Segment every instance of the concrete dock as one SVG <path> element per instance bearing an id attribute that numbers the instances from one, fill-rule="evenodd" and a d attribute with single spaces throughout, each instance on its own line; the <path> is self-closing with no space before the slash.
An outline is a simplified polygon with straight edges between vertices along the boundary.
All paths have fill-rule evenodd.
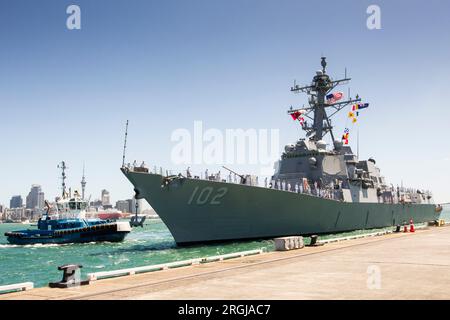
<path id="1" fill-rule="evenodd" d="M 450 227 L 444 226 L 418 230 L 414 233 L 400 233 L 331 243 L 318 247 L 306 247 L 302 249 L 282 252 L 272 252 L 251 256 L 166 270 L 95 281 L 87 286 L 64 289 L 39 288 L 21 292 L 0 295 L 0 300 L 21 299 L 191 299 L 450 299 Z"/>

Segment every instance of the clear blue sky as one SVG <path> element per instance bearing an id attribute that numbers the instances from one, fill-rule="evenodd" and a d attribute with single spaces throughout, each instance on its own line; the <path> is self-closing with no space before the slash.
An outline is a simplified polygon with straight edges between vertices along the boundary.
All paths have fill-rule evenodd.
<path id="1" fill-rule="evenodd" d="M 373 156 L 389 182 L 432 189 L 438 202 L 450 201 L 450 156 L 448 90 L 450 75 L 450 1 L 274 1 L 257 0 L 153 1 L 68 1 L 60 0 L 46 1 L 0 0 L 0 7 L 0 152 L 0 203 L 8 205 L 11 195 L 20 194 L 25 197 L 33 183 L 41 183 L 48 199 L 59 193 L 57 163 L 64 159 L 69 165 L 69 186 L 78 187 L 84 161 L 88 180 L 87 193 L 98 199 L 102 188 L 109 189 L 113 200 L 130 197 L 133 188 L 120 172 L 124 125 L 126 118 L 130 120 L 128 158 L 176 169 L 170 161 L 172 131 L 177 128 L 192 129 L 194 120 L 203 120 L 205 128 L 280 128 L 281 147 L 304 135 L 286 114 L 286 107 L 306 103 L 305 97 L 291 94 L 289 90 L 294 78 L 299 83 L 308 83 L 319 66 L 322 53 L 328 57 L 329 72 L 336 77 L 343 76 L 345 66 L 352 79 L 352 93 L 358 93 L 372 104 L 359 121 L 361 159 Z M 82 30 L 71 31 L 66 28 L 66 8 L 70 3 L 81 6 Z M 382 30 L 368 30 L 366 8 L 374 3 L 381 7 Z M 344 128 L 345 116 L 335 129 L 339 135 Z M 254 167 L 237 169 L 255 171 Z"/>

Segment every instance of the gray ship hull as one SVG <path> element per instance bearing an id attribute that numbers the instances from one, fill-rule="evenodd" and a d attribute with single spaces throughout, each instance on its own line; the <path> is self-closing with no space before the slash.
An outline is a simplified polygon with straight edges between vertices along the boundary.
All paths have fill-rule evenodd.
<path id="1" fill-rule="evenodd" d="M 125 175 L 134 186 L 139 198 L 145 198 L 169 229 L 178 245 L 183 245 L 204 242 L 233 240 L 240 239 L 271 238 L 280 236 L 322 234 L 393 226 L 413 219 L 415 223 L 438 220 L 440 213 L 433 204 L 396 204 L 374 203 L 353 203 L 330 200 L 309 195 L 246 185 L 194 179 L 175 179 L 162 188 L 163 176 L 155 174 L 122 170 Z"/>

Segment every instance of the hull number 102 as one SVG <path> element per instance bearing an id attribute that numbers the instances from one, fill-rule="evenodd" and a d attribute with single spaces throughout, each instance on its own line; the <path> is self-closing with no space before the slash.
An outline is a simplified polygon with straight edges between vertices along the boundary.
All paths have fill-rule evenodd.
<path id="1" fill-rule="evenodd" d="M 213 205 L 218 205 L 221 203 L 221 199 L 224 197 L 228 190 L 227 188 L 223 187 L 219 188 L 215 190 L 211 187 L 207 187 L 201 188 L 197 186 L 194 190 L 188 202 L 189 205 L 193 204 L 200 205 L 208 204 Z"/>

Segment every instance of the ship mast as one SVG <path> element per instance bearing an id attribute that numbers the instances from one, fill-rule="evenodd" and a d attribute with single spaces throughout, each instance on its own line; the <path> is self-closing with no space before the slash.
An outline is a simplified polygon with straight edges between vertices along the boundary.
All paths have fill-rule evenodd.
<path id="1" fill-rule="evenodd" d="M 304 86 L 295 85 L 291 88 L 291 92 L 298 93 L 303 92 L 307 94 L 309 98 L 308 100 L 309 106 L 301 109 L 292 109 L 288 110 L 289 115 L 295 112 L 304 112 L 303 116 L 313 121 L 311 126 L 306 122 L 302 124 L 302 129 L 307 132 L 307 136 L 311 140 L 317 141 L 322 140 L 324 136 L 328 133 L 331 135 L 333 142 L 335 141 L 330 120 L 335 114 L 350 104 L 361 101 L 357 94 L 355 99 L 348 98 L 348 100 L 329 104 L 325 101 L 328 94 L 337 86 L 342 84 L 346 84 L 352 79 L 347 77 L 337 80 L 333 80 L 326 72 L 326 65 L 327 67 L 326 57 L 321 57 L 321 62 L 322 70 L 317 71 L 310 85 Z M 332 111 L 328 116 L 326 109 L 331 107 Z"/>
<path id="2" fill-rule="evenodd" d="M 129 122 L 127 119 L 126 123 L 126 127 L 124 141 L 123 151 L 122 164 L 122 168 L 125 167 L 125 163 L 126 147 L 127 143 L 128 127 Z"/>
<path id="3" fill-rule="evenodd" d="M 60 168 L 62 172 L 61 174 L 62 184 L 62 198 L 63 200 L 66 196 L 66 188 L 65 179 L 67 178 L 65 172 L 65 171 L 67 168 L 65 162 L 66 161 L 62 161 L 58 166 L 58 168 Z"/>

